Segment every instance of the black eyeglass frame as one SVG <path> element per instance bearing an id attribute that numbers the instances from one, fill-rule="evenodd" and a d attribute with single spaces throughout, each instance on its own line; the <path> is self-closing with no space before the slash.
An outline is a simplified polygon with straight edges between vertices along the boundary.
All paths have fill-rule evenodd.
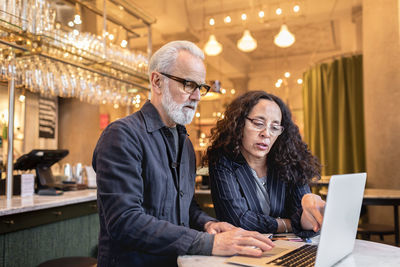
<path id="1" fill-rule="evenodd" d="M 191 94 L 197 89 L 199 89 L 200 93 L 201 96 L 205 96 L 209 91 L 211 87 L 212 86 L 210 86 L 206 84 L 199 84 L 194 81 L 190 80 L 188 80 L 175 76 L 166 73 L 160 72 L 158 72 L 162 75 L 168 78 L 176 81 L 184 85 L 184 91 L 187 93 Z M 192 83 L 196 85 L 196 87 L 191 91 L 187 91 L 186 88 L 188 83 Z M 201 88 L 202 88 L 206 89 L 205 93 L 203 92 L 202 92 Z"/>

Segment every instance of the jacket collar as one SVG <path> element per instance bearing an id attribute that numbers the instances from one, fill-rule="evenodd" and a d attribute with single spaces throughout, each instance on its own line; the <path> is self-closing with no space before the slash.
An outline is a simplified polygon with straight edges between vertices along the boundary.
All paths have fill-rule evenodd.
<path id="1" fill-rule="evenodd" d="M 245 166 L 248 165 L 247 162 L 241 152 L 239 152 L 239 154 L 237 156 L 231 155 L 228 157 L 232 160 L 232 164 L 235 169 L 241 167 L 241 166 Z"/>
<path id="2" fill-rule="evenodd" d="M 143 106 L 140 111 L 144 119 L 145 124 L 146 126 L 146 130 L 149 132 L 153 132 L 165 127 L 166 129 L 167 127 L 163 122 L 157 110 L 153 104 L 148 100 Z M 177 124 L 177 130 L 179 134 L 184 134 L 188 135 L 185 126 Z"/>

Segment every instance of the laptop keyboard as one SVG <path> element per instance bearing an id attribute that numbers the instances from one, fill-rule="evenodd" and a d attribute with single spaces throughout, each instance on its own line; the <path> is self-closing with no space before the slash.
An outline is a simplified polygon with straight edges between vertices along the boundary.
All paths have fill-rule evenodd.
<path id="1" fill-rule="evenodd" d="M 316 245 L 310 245 L 306 244 L 272 261 L 267 263 L 272 263 L 276 265 L 283 266 L 291 267 L 294 266 L 299 267 L 314 266 L 316 257 L 317 247 Z"/>

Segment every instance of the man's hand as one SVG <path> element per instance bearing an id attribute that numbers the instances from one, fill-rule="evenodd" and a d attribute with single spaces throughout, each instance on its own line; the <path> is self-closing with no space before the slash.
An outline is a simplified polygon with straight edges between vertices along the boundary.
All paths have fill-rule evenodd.
<path id="1" fill-rule="evenodd" d="M 220 233 L 231 230 L 237 228 L 231 224 L 224 222 L 209 221 L 204 225 L 204 229 L 207 233 L 211 234 L 215 234 Z"/>
<path id="2" fill-rule="evenodd" d="M 261 256 L 262 252 L 269 250 L 274 246 L 273 242 L 266 236 L 254 231 L 247 231 L 241 228 L 235 228 L 235 229 L 216 234 L 214 238 L 214 242 L 212 251 L 212 255 L 226 256 L 231 255 L 238 254 L 252 256 Z"/>
<path id="3" fill-rule="evenodd" d="M 325 205 L 325 201 L 322 200 L 320 196 L 310 193 L 303 196 L 301 203 L 302 204 L 303 212 L 301 218 L 301 225 L 304 230 L 312 230 L 316 232 L 320 230 L 322 225 L 324 209 Z"/>

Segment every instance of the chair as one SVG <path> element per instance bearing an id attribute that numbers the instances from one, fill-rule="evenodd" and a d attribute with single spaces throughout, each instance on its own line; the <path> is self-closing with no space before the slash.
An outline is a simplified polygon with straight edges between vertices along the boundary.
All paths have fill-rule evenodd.
<path id="1" fill-rule="evenodd" d="M 380 240 L 383 241 L 384 239 L 384 235 L 394 235 L 395 233 L 394 229 L 392 226 L 379 224 L 373 224 L 366 223 L 358 225 L 357 234 L 359 234 L 363 240 L 364 239 L 370 240 L 371 235 L 378 235 L 380 236 Z"/>
<path id="2" fill-rule="evenodd" d="M 95 258 L 89 257 L 62 257 L 64 258 L 59 258 L 50 260 L 42 263 L 37 266 L 40 267 L 72 267 L 70 266 L 77 267 L 93 267 L 97 266 L 97 261 Z"/>

